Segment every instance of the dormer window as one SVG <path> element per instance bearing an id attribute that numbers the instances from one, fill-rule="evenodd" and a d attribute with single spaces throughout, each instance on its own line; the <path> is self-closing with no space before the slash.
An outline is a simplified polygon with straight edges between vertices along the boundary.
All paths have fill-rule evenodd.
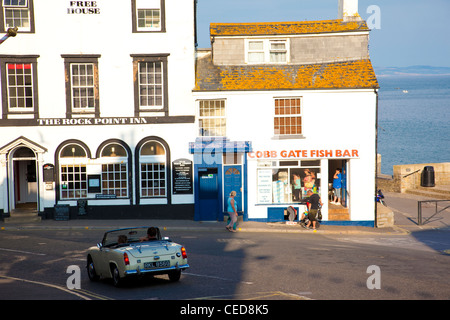
<path id="1" fill-rule="evenodd" d="M 246 42 L 246 61 L 248 64 L 269 63 L 288 63 L 288 41 L 284 39 L 279 40 L 263 39 L 248 39 Z"/>

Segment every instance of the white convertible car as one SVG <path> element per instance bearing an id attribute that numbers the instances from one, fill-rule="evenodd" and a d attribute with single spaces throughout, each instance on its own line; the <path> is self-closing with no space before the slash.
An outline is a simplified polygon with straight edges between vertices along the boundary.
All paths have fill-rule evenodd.
<path id="1" fill-rule="evenodd" d="M 181 271 L 188 268 L 186 249 L 181 245 L 173 242 L 167 238 L 162 238 L 159 229 L 155 227 L 140 227 L 136 228 L 126 228 L 109 231 L 105 233 L 102 242 L 88 249 L 87 258 L 87 273 L 91 281 L 96 281 L 102 278 L 112 278 L 114 285 L 119 286 L 125 279 L 133 276 L 148 275 L 168 274 L 170 281 L 178 281 L 181 275 Z"/>

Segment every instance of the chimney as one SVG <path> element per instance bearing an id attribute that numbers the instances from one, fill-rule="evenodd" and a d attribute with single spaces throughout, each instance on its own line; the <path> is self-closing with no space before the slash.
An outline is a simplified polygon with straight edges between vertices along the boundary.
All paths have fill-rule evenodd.
<path id="1" fill-rule="evenodd" d="M 338 19 L 342 19 L 344 22 L 353 21 L 358 21 L 362 20 L 358 12 L 358 0 L 339 0 L 338 5 Z"/>

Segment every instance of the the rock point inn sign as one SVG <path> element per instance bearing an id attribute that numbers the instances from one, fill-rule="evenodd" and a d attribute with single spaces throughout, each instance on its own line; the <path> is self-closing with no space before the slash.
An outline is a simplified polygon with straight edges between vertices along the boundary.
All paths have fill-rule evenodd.
<path id="1" fill-rule="evenodd" d="M 40 126 L 54 126 L 77 125 L 116 125 L 139 124 L 146 124 L 154 122 L 154 118 L 140 117 L 106 117 L 104 118 L 45 118 L 37 119 L 37 124 Z"/>

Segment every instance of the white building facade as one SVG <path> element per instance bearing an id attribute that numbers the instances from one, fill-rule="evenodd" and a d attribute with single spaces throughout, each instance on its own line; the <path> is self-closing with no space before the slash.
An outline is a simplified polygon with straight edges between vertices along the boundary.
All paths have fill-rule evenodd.
<path id="1" fill-rule="evenodd" d="M 227 198 L 231 190 L 237 191 L 236 202 L 244 221 L 287 221 L 287 207 L 293 206 L 298 212 L 297 221 L 306 210 L 305 201 L 309 189 L 321 195 L 323 223 L 374 226 L 375 220 L 375 205 L 377 94 L 378 84 L 370 60 L 368 49 L 369 28 L 352 10 L 350 18 L 342 10 L 349 4 L 344 1 L 340 8 L 345 19 L 301 22 L 211 24 L 211 51 L 202 51 L 197 61 L 197 78 L 194 96 L 197 106 L 198 137 L 189 150 L 194 154 L 194 179 L 196 183 L 196 218 L 202 220 L 221 220 L 226 213 Z M 332 181 L 336 169 L 342 170 L 342 185 L 339 204 L 332 204 Z"/>
<path id="2" fill-rule="evenodd" d="M 195 79 L 195 0 L 111 0 L 77 1 L 20 0 L 16 1 L 2 1 L 0 33 L 11 27 L 18 26 L 18 35 L 5 41 L 0 47 L 0 57 L 2 105 L 0 155 L 0 209 L 4 218 L 25 203 L 32 203 L 39 214 L 49 218 L 54 217 L 60 207 L 69 208 L 70 217 L 109 218 L 161 217 L 170 218 L 193 218 L 193 198 L 192 177 L 182 174 L 191 165 L 192 157 L 186 148 L 195 132 L 194 122 L 195 109 L 191 94 Z"/>
<path id="3" fill-rule="evenodd" d="M 7 219 L 17 209 L 30 204 L 43 218 L 146 218 L 185 219 L 221 221 L 227 214 L 226 202 L 230 191 L 236 191 L 238 210 L 245 221 L 285 221 L 287 207 L 297 208 L 297 221 L 304 210 L 307 190 L 319 193 L 323 202 L 323 223 L 373 226 L 375 222 L 375 201 L 377 102 L 378 85 L 368 52 L 369 30 L 357 13 L 357 0 L 339 1 L 339 19 L 319 21 L 267 23 L 211 24 L 211 50 L 195 50 L 196 0 L 113 0 L 79 1 L 20 0 L 0 2 L 0 33 L 17 25 L 19 34 L 0 45 L 0 84 L 2 115 L 0 122 L 0 213 Z M 329 203 L 333 175 L 336 169 L 342 169 L 341 201 L 339 205 Z"/>

